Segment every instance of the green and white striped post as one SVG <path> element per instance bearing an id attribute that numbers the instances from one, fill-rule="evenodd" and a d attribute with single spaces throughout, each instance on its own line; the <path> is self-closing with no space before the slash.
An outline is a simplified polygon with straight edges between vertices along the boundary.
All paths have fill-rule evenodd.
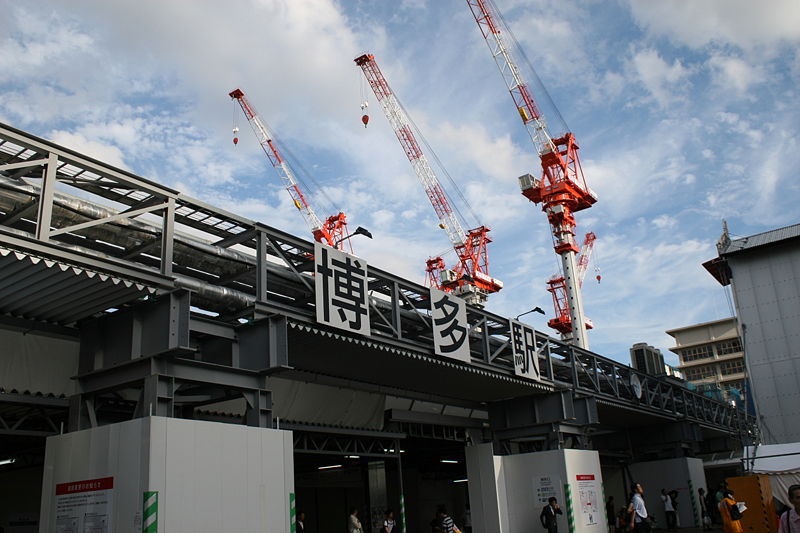
<path id="1" fill-rule="evenodd" d="M 575 533 L 576 530 L 575 525 L 574 508 L 573 510 L 571 488 L 569 483 L 565 483 L 564 486 L 565 502 L 567 510 L 567 516 L 569 531 L 569 533 Z"/>
<path id="2" fill-rule="evenodd" d="M 688 485 L 690 493 L 690 501 L 691 501 L 694 520 L 695 527 L 702 527 L 701 519 L 698 512 L 698 507 L 693 486 L 692 480 L 690 478 L 688 481 Z"/>
<path id="3" fill-rule="evenodd" d="M 296 533 L 296 529 L 297 525 L 296 520 L 296 504 L 295 497 L 296 499 L 295 493 L 291 492 L 293 493 L 289 493 L 289 509 L 290 531 L 292 533 Z"/>
<path id="4" fill-rule="evenodd" d="M 142 533 L 156 533 L 158 529 L 158 491 L 144 491 L 143 496 L 143 510 Z"/>
<path id="5" fill-rule="evenodd" d="M 404 497 L 401 493 L 400 498 L 400 511 L 401 525 L 401 529 L 404 533 L 407 531 L 406 524 L 406 516 L 404 500 Z"/>

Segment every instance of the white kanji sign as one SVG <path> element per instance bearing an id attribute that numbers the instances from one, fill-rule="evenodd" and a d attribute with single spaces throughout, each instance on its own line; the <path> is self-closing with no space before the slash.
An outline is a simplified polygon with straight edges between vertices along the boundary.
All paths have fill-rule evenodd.
<path id="1" fill-rule="evenodd" d="M 469 326 L 467 321 L 466 302 L 460 298 L 437 289 L 430 289 L 434 345 L 436 354 L 461 360 L 465 362 L 470 362 L 469 332 Z"/>
<path id="2" fill-rule="evenodd" d="M 334 327 L 369 336 L 370 326 L 368 308 L 367 273 L 367 264 L 365 260 L 319 243 L 315 243 L 315 269 L 316 317 L 318 322 Z"/>
<path id="3" fill-rule="evenodd" d="M 539 359 L 536 344 L 535 330 L 530 326 L 515 320 L 510 320 L 511 341 L 515 372 L 517 376 L 525 377 L 539 381 L 541 378 L 539 364 Z"/>

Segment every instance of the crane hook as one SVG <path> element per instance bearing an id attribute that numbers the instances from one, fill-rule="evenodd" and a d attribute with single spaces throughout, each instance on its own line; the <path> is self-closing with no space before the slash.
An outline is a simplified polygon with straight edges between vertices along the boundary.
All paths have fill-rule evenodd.
<path id="1" fill-rule="evenodd" d="M 238 145 L 238 141 L 239 141 L 238 137 L 237 133 L 238 134 L 239 129 L 238 127 L 234 127 L 232 131 L 234 136 L 233 139 L 233 143 L 234 145 Z"/>
<path id="2" fill-rule="evenodd" d="M 368 102 L 367 100 L 363 100 L 361 104 L 361 109 L 364 113 L 361 120 L 364 125 L 365 129 L 366 128 L 369 121 L 369 116 L 366 112 L 368 106 Z"/>

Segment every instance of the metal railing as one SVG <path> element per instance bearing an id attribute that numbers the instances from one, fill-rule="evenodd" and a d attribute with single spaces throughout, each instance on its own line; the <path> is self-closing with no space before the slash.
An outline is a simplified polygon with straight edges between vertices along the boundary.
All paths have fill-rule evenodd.
<path id="1" fill-rule="evenodd" d="M 193 290 L 192 305 L 226 324 L 279 313 L 294 322 L 324 329 L 315 319 L 313 271 L 313 244 L 282 231 L 208 205 L 169 188 L 108 165 L 0 123 L 0 244 L 42 256 L 76 263 L 116 275 L 137 278 L 164 292 L 180 288 Z M 535 335 L 542 381 L 538 382 L 515 376 L 511 344 L 510 319 L 476 307 L 468 307 L 472 367 L 531 388 L 531 392 L 568 389 L 609 402 L 738 433 L 755 432 L 755 418 L 661 378 L 650 376 L 603 356 L 575 347 L 537 331 Z M 368 268 L 370 341 L 434 358 L 428 288 L 380 269 Z"/>

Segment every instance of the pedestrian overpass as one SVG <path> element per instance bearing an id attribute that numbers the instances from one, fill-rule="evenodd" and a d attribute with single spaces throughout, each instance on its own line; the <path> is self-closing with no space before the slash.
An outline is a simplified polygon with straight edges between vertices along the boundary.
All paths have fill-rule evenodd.
<path id="1" fill-rule="evenodd" d="M 676 456 L 722 450 L 756 438 L 755 417 L 659 377 L 649 376 L 613 360 L 530 329 L 536 375 L 521 374 L 514 359 L 516 321 L 476 307 L 466 307 L 467 358 L 456 359 L 438 354 L 430 289 L 378 268 L 366 267 L 365 330 L 357 333 L 320 322 L 314 243 L 190 198 L 175 190 L 0 123 L 0 327 L 14 352 L 0 388 L 0 452 L 40 461 L 44 437 L 155 416 L 179 419 L 225 421 L 257 428 L 291 429 L 294 453 L 402 459 L 403 442 L 421 439 L 476 445 L 489 442 L 498 455 L 565 449 L 596 450 L 618 460 L 644 454 Z M 362 399 L 389 398 L 377 414 L 360 418 L 339 407 L 332 391 L 352 391 Z M 311 390 L 319 390 L 317 409 L 331 414 L 315 419 Z"/>

